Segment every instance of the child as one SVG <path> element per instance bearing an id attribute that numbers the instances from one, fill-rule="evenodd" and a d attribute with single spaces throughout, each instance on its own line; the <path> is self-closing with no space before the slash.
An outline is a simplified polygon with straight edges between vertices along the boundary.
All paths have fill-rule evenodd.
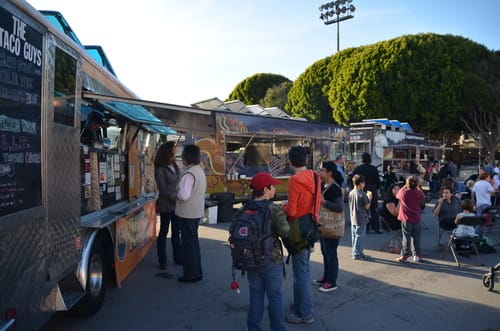
<path id="1" fill-rule="evenodd" d="M 473 211 L 473 204 L 471 199 L 464 199 L 461 205 L 462 212 L 458 213 L 456 217 L 455 222 L 457 224 L 459 220 L 464 217 L 473 216 L 477 216 Z M 460 223 L 455 231 L 455 235 L 458 237 L 476 237 L 477 235 L 473 226 L 464 225 Z M 456 250 L 464 249 L 468 249 L 468 247 L 463 246 L 461 241 L 457 239 L 456 246 Z"/>
<path id="2" fill-rule="evenodd" d="M 365 179 L 363 175 L 358 174 L 354 175 L 352 180 L 355 188 L 349 193 L 349 206 L 351 223 L 352 245 L 352 257 L 356 260 L 366 260 L 369 258 L 363 252 L 361 240 L 366 234 L 366 226 L 368 222 L 371 199 L 371 194 L 363 192 L 365 184 Z"/>
<path id="3" fill-rule="evenodd" d="M 268 311 L 271 330 L 286 330 L 285 326 L 284 309 L 282 299 L 283 259 L 280 238 L 287 237 L 289 233 L 289 226 L 285 214 L 279 205 L 273 204 L 270 200 L 274 197 L 276 190 L 275 185 L 281 182 L 272 177 L 269 173 L 262 172 L 253 176 L 251 181 L 252 195 L 253 199 L 247 202 L 247 207 L 257 204 L 265 206 L 270 209 L 270 222 L 271 234 L 274 240 L 273 245 L 272 262 L 257 270 L 247 271 L 247 276 L 249 284 L 249 307 L 247 317 L 247 330 L 261 330 L 261 323 L 264 311 L 264 295 L 267 295 L 268 307 Z M 233 231 L 233 224 L 229 227 L 230 235 Z"/>

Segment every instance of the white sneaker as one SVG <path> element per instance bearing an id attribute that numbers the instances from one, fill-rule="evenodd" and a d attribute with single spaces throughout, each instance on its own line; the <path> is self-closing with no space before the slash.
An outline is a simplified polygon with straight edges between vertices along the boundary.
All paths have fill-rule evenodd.
<path id="1" fill-rule="evenodd" d="M 413 256 L 414 263 L 415 262 L 421 262 L 422 258 L 420 256 L 417 255 Z"/>

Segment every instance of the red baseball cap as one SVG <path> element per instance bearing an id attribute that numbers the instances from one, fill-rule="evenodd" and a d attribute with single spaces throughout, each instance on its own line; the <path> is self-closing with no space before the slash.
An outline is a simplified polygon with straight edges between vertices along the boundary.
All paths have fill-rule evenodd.
<path id="1" fill-rule="evenodd" d="M 266 172 L 260 172 L 252 177 L 251 181 L 251 185 L 252 189 L 257 190 L 261 190 L 271 185 L 276 185 L 281 183 L 281 181 L 274 178 L 268 173 Z"/>

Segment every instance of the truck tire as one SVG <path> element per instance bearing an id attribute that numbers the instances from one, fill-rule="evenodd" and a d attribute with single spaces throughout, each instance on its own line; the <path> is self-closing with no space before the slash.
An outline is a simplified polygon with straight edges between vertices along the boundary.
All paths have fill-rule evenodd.
<path id="1" fill-rule="evenodd" d="M 108 267 L 106 259 L 106 256 L 103 244 L 98 238 L 96 238 L 91 249 L 87 266 L 87 280 L 85 288 L 85 294 L 78 304 L 74 307 L 73 312 L 79 315 L 91 315 L 97 312 L 101 307 L 104 300 L 108 278 Z"/>

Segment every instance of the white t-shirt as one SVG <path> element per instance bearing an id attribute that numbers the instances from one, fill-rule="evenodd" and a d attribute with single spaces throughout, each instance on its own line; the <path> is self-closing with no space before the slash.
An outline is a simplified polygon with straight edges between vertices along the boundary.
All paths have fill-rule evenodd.
<path id="1" fill-rule="evenodd" d="M 495 189 L 500 190 L 500 174 L 497 173 L 493 178 L 494 182 Z"/>
<path id="2" fill-rule="evenodd" d="M 455 235 L 458 237 L 463 237 L 461 238 L 468 237 L 475 237 L 479 236 L 475 233 L 475 230 L 473 226 L 463 225 L 465 224 L 460 224 L 456 227 L 458 228 L 455 230 Z M 463 217 L 473 216 L 477 216 L 473 213 L 462 212 L 456 215 L 460 219 Z"/>
<path id="3" fill-rule="evenodd" d="M 484 180 L 478 180 L 474 185 L 472 189 L 472 190 L 475 194 L 476 200 L 476 205 L 477 207 L 483 205 L 491 205 L 491 192 L 494 192 L 494 189 L 490 183 Z"/>

